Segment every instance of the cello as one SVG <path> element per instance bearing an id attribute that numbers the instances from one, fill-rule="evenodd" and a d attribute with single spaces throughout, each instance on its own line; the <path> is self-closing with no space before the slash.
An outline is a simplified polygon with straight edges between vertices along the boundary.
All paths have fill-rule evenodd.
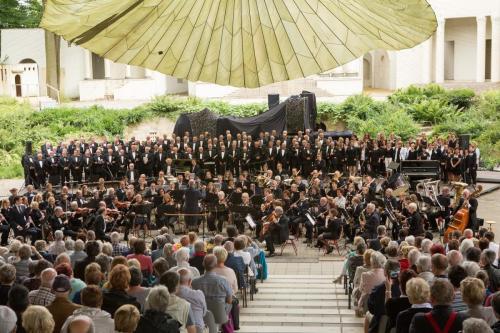
<path id="1" fill-rule="evenodd" d="M 468 200 L 464 200 L 461 208 L 452 216 L 449 224 L 445 232 L 444 231 L 443 243 L 447 243 L 449 239 L 450 235 L 453 231 L 458 230 L 463 233 L 464 230 L 468 227 L 469 219 L 469 213 Z M 478 185 L 477 189 L 471 194 L 471 197 L 476 197 L 482 190 L 482 186 Z"/>

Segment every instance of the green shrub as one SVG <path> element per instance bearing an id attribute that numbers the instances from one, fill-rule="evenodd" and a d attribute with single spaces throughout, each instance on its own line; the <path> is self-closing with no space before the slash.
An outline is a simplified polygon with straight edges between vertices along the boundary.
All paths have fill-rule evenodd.
<path id="1" fill-rule="evenodd" d="M 468 109 L 472 106 L 474 102 L 475 94 L 473 90 L 469 89 L 454 89 L 452 90 L 448 90 L 444 95 L 443 99 L 450 105 L 456 106 L 459 109 Z"/>
<path id="2" fill-rule="evenodd" d="M 362 119 L 353 115 L 349 116 L 347 120 L 348 128 L 359 135 L 367 133 L 374 137 L 377 133 L 383 133 L 387 135 L 391 133 L 395 133 L 403 139 L 405 140 L 418 134 L 420 129 L 420 127 L 404 109 L 392 105 L 386 104 L 386 108 L 380 109 L 377 113 L 373 112 L 369 113 L 367 119 Z"/>

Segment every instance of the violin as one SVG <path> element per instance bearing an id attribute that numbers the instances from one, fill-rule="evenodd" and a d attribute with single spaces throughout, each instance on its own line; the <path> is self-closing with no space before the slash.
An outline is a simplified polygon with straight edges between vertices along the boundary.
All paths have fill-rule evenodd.
<path id="1" fill-rule="evenodd" d="M 260 234 L 260 239 L 264 239 L 267 234 L 273 230 L 273 228 L 278 221 L 278 217 L 274 211 L 273 212 L 266 216 L 262 218 L 263 224 Z"/>

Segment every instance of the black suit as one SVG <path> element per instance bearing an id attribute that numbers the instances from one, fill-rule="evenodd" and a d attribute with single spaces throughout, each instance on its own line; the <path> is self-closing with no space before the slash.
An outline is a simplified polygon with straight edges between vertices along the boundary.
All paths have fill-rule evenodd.
<path id="1" fill-rule="evenodd" d="M 411 321 L 409 332 L 412 333 L 430 332 L 434 332 L 433 328 L 429 322 L 425 317 L 426 313 L 417 313 L 413 318 L 412 323 Z M 452 311 L 450 306 L 436 305 L 430 312 L 432 316 L 442 331 Z M 458 333 L 462 328 L 462 324 L 465 319 L 467 319 L 466 315 L 458 312 L 457 316 L 448 333 Z"/>
<path id="2" fill-rule="evenodd" d="M 105 234 L 106 225 L 103 215 L 98 215 L 94 223 L 94 230 L 96 237 L 97 240 L 100 240 L 110 242 L 110 238 Z"/>
<path id="3" fill-rule="evenodd" d="M 274 244 L 281 244 L 288 240 L 289 236 L 289 219 L 286 215 L 282 215 L 277 223 L 273 226 L 271 226 L 271 230 L 265 238 L 266 240 L 266 245 L 268 250 L 270 254 L 274 254 L 275 250 Z"/>
<path id="4" fill-rule="evenodd" d="M 477 230 L 477 214 L 478 202 L 476 198 L 470 197 L 469 198 L 469 219 L 467 227 L 473 230 Z M 458 204 L 452 213 L 453 215 L 457 213 L 459 209 L 463 207 L 464 203 L 464 198 L 461 198 Z"/>
<path id="5" fill-rule="evenodd" d="M 418 236 L 422 235 L 424 232 L 424 230 L 421 215 L 417 212 L 415 212 L 409 216 L 407 222 L 408 220 L 409 230 L 409 235 Z"/>
<path id="6" fill-rule="evenodd" d="M 202 195 L 200 191 L 193 188 L 186 189 L 184 196 L 185 200 L 184 203 L 184 213 L 189 214 L 199 214 L 199 208 L 198 203 L 201 198 L 202 200 Z M 185 219 L 186 225 L 191 229 L 198 228 L 198 216 L 186 216 Z"/>
<path id="7" fill-rule="evenodd" d="M 373 239 L 377 237 L 377 228 L 380 224 L 380 218 L 378 214 L 379 213 L 374 212 L 374 213 L 370 215 L 366 215 L 366 223 L 364 228 L 365 230 L 363 236 L 366 239 Z"/>

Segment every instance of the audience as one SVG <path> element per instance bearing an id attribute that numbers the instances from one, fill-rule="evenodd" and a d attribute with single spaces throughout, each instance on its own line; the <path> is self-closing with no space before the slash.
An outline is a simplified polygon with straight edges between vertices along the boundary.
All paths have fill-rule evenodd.
<path id="1" fill-rule="evenodd" d="M 47 308 L 40 306 L 36 305 L 32 305 L 27 308 L 22 315 L 22 326 L 26 333 L 53 333 L 55 327 L 55 323 L 53 318 L 51 314 Z"/>
<path id="2" fill-rule="evenodd" d="M 168 314 L 168 308 L 170 297 L 168 289 L 164 286 L 157 286 L 152 288 L 147 297 L 145 305 L 146 309 L 140 319 L 135 333 L 148 333 L 152 332 L 163 333 L 175 333 L 179 331 L 180 323 Z"/>

